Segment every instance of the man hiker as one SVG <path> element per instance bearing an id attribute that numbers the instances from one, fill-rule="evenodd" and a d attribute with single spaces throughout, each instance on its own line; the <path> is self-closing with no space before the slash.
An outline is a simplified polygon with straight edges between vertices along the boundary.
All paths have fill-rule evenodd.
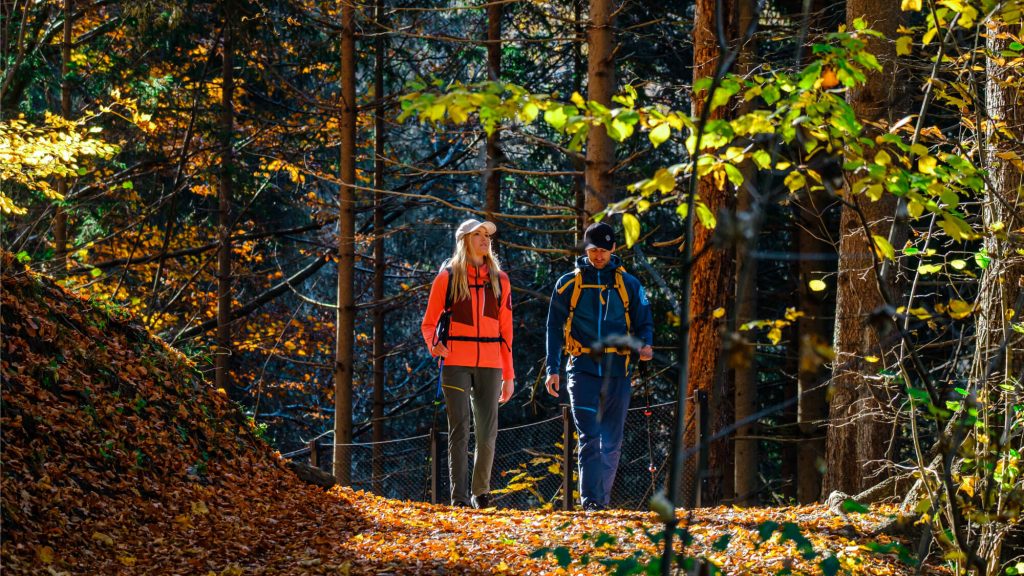
<path id="1" fill-rule="evenodd" d="M 550 302 L 547 324 L 546 389 L 552 395 L 558 397 L 560 385 L 559 373 L 563 349 L 567 355 L 567 388 L 574 420 L 579 436 L 578 462 L 581 500 L 584 510 L 592 511 L 607 508 L 621 452 L 625 419 L 628 411 L 631 388 L 630 378 L 638 360 L 646 361 L 652 359 L 653 321 L 649 302 L 638 279 L 625 271 L 619 257 L 614 254 L 616 246 L 614 229 L 606 223 L 595 223 L 588 227 L 584 236 L 584 255 L 578 258 L 575 270 L 561 277 L 556 283 Z"/>

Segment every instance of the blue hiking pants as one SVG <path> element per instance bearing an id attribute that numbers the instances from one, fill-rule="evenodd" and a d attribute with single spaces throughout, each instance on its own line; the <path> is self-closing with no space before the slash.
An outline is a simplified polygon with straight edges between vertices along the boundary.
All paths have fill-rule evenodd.
<path id="1" fill-rule="evenodd" d="M 617 377 L 599 376 L 583 373 L 569 373 L 567 387 L 574 419 L 579 436 L 579 453 L 578 458 L 581 500 L 584 507 L 591 503 L 606 508 L 609 504 L 611 491 L 620 458 L 625 421 L 629 406 L 631 389 L 629 377 Z"/>

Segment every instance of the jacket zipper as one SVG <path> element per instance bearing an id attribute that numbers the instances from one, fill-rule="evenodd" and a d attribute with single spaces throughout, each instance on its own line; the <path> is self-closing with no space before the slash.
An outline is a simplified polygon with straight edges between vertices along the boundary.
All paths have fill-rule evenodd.
<path id="1" fill-rule="evenodd" d="M 602 341 L 602 328 L 603 316 L 602 312 L 603 308 L 602 301 L 602 291 L 599 287 L 598 298 L 598 310 L 597 323 L 598 331 L 597 329 L 598 342 Z M 598 364 L 598 375 L 603 377 L 603 359 Z M 597 285 L 602 287 L 601 278 L 601 273 L 599 269 L 597 272 Z"/>

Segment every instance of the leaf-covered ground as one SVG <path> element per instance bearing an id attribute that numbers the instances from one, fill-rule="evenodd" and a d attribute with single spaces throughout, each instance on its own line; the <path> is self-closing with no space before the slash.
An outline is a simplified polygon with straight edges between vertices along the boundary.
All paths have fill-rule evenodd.
<path id="1" fill-rule="evenodd" d="M 641 563 L 657 550 L 648 535 L 659 527 L 653 514 L 614 511 L 591 514 L 542 511 L 471 510 L 389 500 L 339 487 L 328 492 L 301 483 L 223 394 L 211 388 L 185 357 L 146 333 L 131 318 L 65 291 L 47 278 L 31 274 L 6 254 L 2 255 L 2 343 L 0 349 L 2 482 L 0 559 L 5 574 L 489 574 L 604 573 L 599 559 L 639 556 Z M 892 555 L 867 551 L 865 534 L 885 518 L 886 509 L 836 518 L 821 507 L 776 509 L 704 509 L 686 518 L 693 541 L 683 553 L 707 558 L 731 574 L 773 574 L 787 567 L 797 572 L 821 573 L 820 560 L 832 557 L 831 566 L 859 574 L 910 574 L 914 571 Z M 773 536 L 761 542 L 768 521 L 779 525 Z M 530 556 L 543 547 L 552 551 L 536 559 Z M 813 546 L 814 560 L 802 559 Z"/>

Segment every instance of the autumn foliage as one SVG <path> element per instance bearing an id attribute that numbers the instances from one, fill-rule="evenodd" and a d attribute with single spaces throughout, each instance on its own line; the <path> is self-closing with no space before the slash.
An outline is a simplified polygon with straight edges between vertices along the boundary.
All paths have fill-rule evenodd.
<path id="1" fill-rule="evenodd" d="M 461 573 L 492 574 L 603 573 L 609 560 L 645 563 L 658 554 L 656 516 L 646 513 L 615 511 L 588 515 L 566 512 L 459 509 L 414 502 L 398 502 L 340 487 L 328 492 L 301 483 L 223 393 L 210 387 L 196 367 L 178 352 L 146 333 L 129 314 L 91 302 L 28 270 L 7 254 L 3 256 L 2 299 L 3 340 L 2 357 L 2 560 L 5 574 L 272 574 Z M 886 518 L 880 513 L 834 516 L 821 506 L 777 509 L 706 508 L 686 519 L 692 540 L 682 555 L 711 561 L 730 573 L 775 573 L 786 568 L 819 574 L 822 559 L 834 558 L 830 566 L 850 573 L 881 574 L 912 573 L 884 536 L 875 547 L 887 553 L 870 552 L 868 534 Z"/>

